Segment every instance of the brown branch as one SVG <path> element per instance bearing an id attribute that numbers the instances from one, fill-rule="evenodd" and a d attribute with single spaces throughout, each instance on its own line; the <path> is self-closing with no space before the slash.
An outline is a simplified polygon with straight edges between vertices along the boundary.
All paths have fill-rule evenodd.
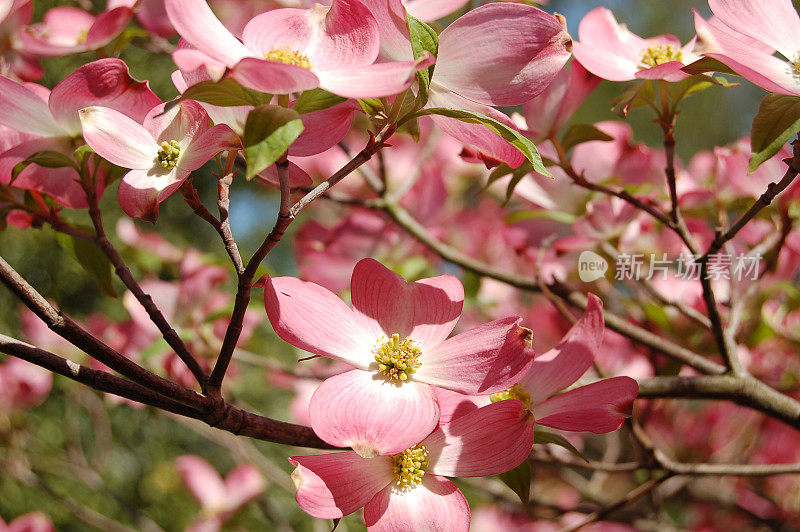
<path id="1" fill-rule="evenodd" d="M 243 261 L 231 229 L 229 217 L 230 199 L 230 189 L 235 173 L 233 168 L 236 161 L 237 154 L 237 150 L 230 150 L 226 157 L 226 165 L 221 176 L 218 179 L 218 199 L 217 204 L 220 215 L 219 222 L 219 233 L 222 239 L 226 249 L 233 263 L 237 273 L 241 273 L 244 269 Z"/>
<path id="2" fill-rule="evenodd" d="M 166 319 L 149 294 L 145 293 L 130 271 L 124 261 L 108 238 L 104 228 L 102 217 L 98 204 L 96 195 L 91 189 L 86 187 L 89 206 L 89 214 L 96 232 L 95 242 L 112 264 L 117 275 L 146 311 L 151 320 L 156 326 L 167 343 L 190 370 L 199 384 L 204 390 L 208 377 L 206 373 L 188 349 L 186 345 Z"/>
<path id="3" fill-rule="evenodd" d="M 177 384 L 151 373 L 107 345 L 89 333 L 67 316 L 54 307 L 16 272 L 4 259 L 0 256 L 0 281 L 54 332 L 111 369 L 147 388 L 186 405 L 194 406 L 202 396 Z"/>
<path id="4" fill-rule="evenodd" d="M 182 416 L 203 421 L 213 427 L 239 435 L 281 444 L 322 449 L 335 449 L 316 436 L 311 428 L 266 418 L 222 402 L 217 410 L 208 409 L 208 398 L 195 394 L 193 400 L 183 403 L 158 394 L 144 386 L 109 373 L 82 366 L 49 352 L 7 336 L 0 334 L 0 352 L 20 358 L 97 390 L 132 400 Z"/>

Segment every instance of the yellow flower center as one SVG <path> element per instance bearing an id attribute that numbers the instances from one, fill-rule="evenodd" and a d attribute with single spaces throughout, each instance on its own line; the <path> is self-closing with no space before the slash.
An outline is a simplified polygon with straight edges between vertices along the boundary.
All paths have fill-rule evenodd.
<path id="1" fill-rule="evenodd" d="M 800 50 L 798 50 L 793 61 L 791 61 L 791 63 L 793 67 L 793 72 L 796 74 L 800 74 Z"/>
<path id="2" fill-rule="evenodd" d="M 425 473 L 425 469 L 428 465 L 428 452 L 424 445 L 419 444 L 391 457 L 391 468 L 396 480 L 396 484 L 399 489 L 404 491 L 412 488 L 421 483 Z"/>
<path id="3" fill-rule="evenodd" d="M 531 400 L 530 394 L 519 384 L 515 384 L 509 389 L 505 391 L 492 394 L 490 397 L 491 402 L 495 403 L 503 400 L 512 399 L 520 400 L 523 404 L 524 408 L 529 409 Z"/>
<path id="4" fill-rule="evenodd" d="M 643 65 L 648 68 L 654 67 L 673 61 L 682 61 L 682 51 L 671 44 L 669 45 L 655 45 L 648 48 L 641 53 L 641 61 Z"/>
<path id="5" fill-rule="evenodd" d="M 160 166 L 166 169 L 172 169 L 176 166 L 180 152 L 180 147 L 177 141 L 173 140 L 168 143 L 166 141 L 161 143 L 161 148 L 158 150 L 157 159 Z"/>
<path id="6" fill-rule="evenodd" d="M 413 340 L 408 338 L 401 341 L 399 336 L 396 332 L 390 339 L 378 345 L 375 351 L 375 359 L 379 366 L 381 372 L 392 380 L 396 380 L 400 382 L 406 381 L 410 375 L 414 373 L 420 366 L 419 358 L 421 354 L 421 350 Z"/>
<path id="7" fill-rule="evenodd" d="M 283 47 L 279 48 L 275 48 L 264 54 L 266 60 L 288 64 L 298 66 L 310 70 L 314 67 L 309 57 L 299 52 Z"/>

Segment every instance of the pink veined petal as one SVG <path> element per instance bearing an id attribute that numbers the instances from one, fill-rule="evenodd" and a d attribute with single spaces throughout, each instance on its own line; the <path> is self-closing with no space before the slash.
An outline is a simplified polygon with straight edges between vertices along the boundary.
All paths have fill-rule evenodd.
<path id="1" fill-rule="evenodd" d="M 336 144 L 347 134 L 352 124 L 357 105 L 354 101 L 348 101 L 323 110 L 315 111 L 301 115 L 304 129 L 300 136 L 289 148 L 289 155 L 304 157 L 322 153 Z"/>
<path id="2" fill-rule="evenodd" d="M 452 118 L 436 115 L 430 116 L 442 131 L 464 144 L 475 148 L 488 157 L 497 161 L 506 163 L 513 168 L 519 167 L 525 160 L 525 156 L 510 143 L 483 125 L 468 123 Z M 491 107 L 475 103 L 465 99 L 436 84 L 431 84 L 428 103 L 426 107 L 431 108 L 438 107 L 467 110 L 485 115 L 513 127 L 513 124 L 507 116 Z"/>
<path id="3" fill-rule="evenodd" d="M 291 475 L 297 489 L 296 501 L 303 510 L 314 517 L 326 519 L 336 519 L 354 512 L 363 506 L 390 483 L 394 481 L 389 457 L 379 457 L 364 459 L 353 451 L 337 453 L 291 457 L 289 460 L 296 468 Z"/>
<path id="4" fill-rule="evenodd" d="M 709 0 L 709 6 L 716 17 L 727 26 L 740 33 L 767 44 L 790 60 L 794 60 L 800 48 L 800 18 L 791 1 L 792 0 Z"/>
<path id="5" fill-rule="evenodd" d="M 771 49 L 766 49 L 748 37 L 736 33 L 720 22 L 713 19 L 706 21 L 695 12 L 695 25 L 698 37 L 698 51 L 722 62 L 747 79 L 769 91 L 783 94 L 800 95 L 800 83 L 793 73 L 792 66 L 772 55 Z"/>
<path id="6" fill-rule="evenodd" d="M 150 110 L 162 102 L 150 89 L 147 81 L 137 81 L 130 76 L 127 65 L 117 58 L 107 58 L 91 62 L 77 69 L 54 87 L 49 99 L 50 110 L 56 121 L 68 135 L 77 136 L 81 134 L 81 124 L 78 114 L 79 110 L 92 106 L 101 106 L 116 110 L 140 123 Z"/>
<path id="7" fill-rule="evenodd" d="M 229 31 L 225 27 L 213 13 L 204 0 L 165 0 L 166 11 L 170 21 L 180 36 L 196 48 L 212 58 L 231 67 L 243 58 L 253 56 L 252 52 L 245 46 Z"/>
<path id="8" fill-rule="evenodd" d="M 251 51 L 253 56 L 263 57 L 272 50 L 288 48 L 292 51 L 306 55 L 311 42 L 315 37 L 318 26 L 307 9 L 285 8 L 271 10 L 256 16 L 247 23 L 242 32 L 242 40 L 245 46 Z"/>
<path id="9" fill-rule="evenodd" d="M 598 47 L 584 42 L 573 42 L 573 52 L 575 59 L 589 71 L 602 78 L 612 81 L 626 81 L 634 79 L 639 69 L 639 61 L 611 53 L 607 50 Z"/>
<path id="10" fill-rule="evenodd" d="M 238 136 L 226 125 L 220 124 L 212 127 L 193 139 L 181 155 L 178 165 L 181 169 L 188 171 L 193 171 L 199 168 L 218 153 L 222 151 L 241 149 L 241 142 Z"/>
<path id="11" fill-rule="evenodd" d="M 227 501 L 231 509 L 236 509 L 241 507 L 264 492 L 266 485 L 264 478 L 258 469 L 251 464 L 241 464 L 232 470 L 225 478 L 226 495 Z"/>
<path id="12" fill-rule="evenodd" d="M 23 85 L 4 76 L 0 76 L 0 123 L 12 129 L 39 136 L 61 136 L 65 133 L 55 124 L 46 102 L 33 91 Z"/>
<path id="13" fill-rule="evenodd" d="M 626 417 L 630 417 L 633 403 L 638 393 L 638 383 L 633 379 L 622 376 L 599 381 L 569 391 L 551 398 L 533 408 L 533 413 L 536 418 L 536 423 L 562 430 L 573 431 L 587 431 L 595 433 L 605 433 L 620 429 Z"/>
<path id="14" fill-rule="evenodd" d="M 197 102 L 188 100 L 181 102 L 170 102 L 159 105 L 150 110 L 143 120 L 143 126 L 158 144 L 175 140 L 185 149 L 193 139 L 207 131 L 210 126 L 210 119 L 204 108 Z"/>
<path id="15" fill-rule="evenodd" d="M 409 14 L 420 20 L 427 22 L 432 22 L 451 14 L 467 4 L 468 0 L 406 0 L 404 3 Z"/>
<path id="16" fill-rule="evenodd" d="M 679 61 L 671 61 L 654 67 L 640 70 L 636 72 L 635 77 L 638 79 L 645 79 L 649 80 L 658 79 L 662 79 L 671 82 L 677 82 L 687 78 L 690 75 L 680 70 L 686 65 Z"/>
<path id="17" fill-rule="evenodd" d="M 314 182 L 307 172 L 289 160 L 289 180 L 290 188 L 294 189 L 311 185 Z M 280 186 L 276 165 L 273 165 L 268 168 L 257 175 L 257 177 L 265 183 L 278 187 Z"/>
<path id="18" fill-rule="evenodd" d="M 7 532 L 55 532 L 55 528 L 53 524 L 47 516 L 40 512 L 37 511 L 26 514 L 15 519 L 9 523 Z M 0 524 L 2 524 L 2 520 L 0 518 Z"/>
<path id="19" fill-rule="evenodd" d="M 88 33 L 86 39 L 86 44 L 89 49 L 97 49 L 107 44 L 118 35 L 120 34 L 133 16 L 133 12 L 131 8 L 127 7 L 118 7 L 113 9 L 105 11 L 98 16 Z"/>
<path id="20" fill-rule="evenodd" d="M 534 436 L 534 419 L 519 400 L 503 400 L 458 417 L 449 423 L 443 424 L 422 442 L 429 453 L 429 462 L 428 471 L 434 474 L 453 477 L 478 477 L 499 474 L 512 469 L 524 461 L 530 453 L 533 446 Z"/>
<path id="21" fill-rule="evenodd" d="M 590 367 L 601 345 L 604 331 L 604 325 L 601 299 L 589 293 L 587 308 L 583 316 L 578 320 L 555 347 L 546 353 L 536 358 L 529 371 L 522 379 L 520 383 L 530 395 L 532 404 L 540 403 L 555 393 L 568 387 L 580 378 Z"/>
<path id="22" fill-rule="evenodd" d="M 311 425 L 317 435 L 331 445 L 352 448 L 362 456 L 369 457 L 399 453 L 423 440 L 437 426 L 439 411 L 432 388 L 428 385 L 411 381 L 400 384 L 387 381 L 382 375 L 372 371 L 352 370 L 329 378 L 322 383 L 312 396 L 309 406 Z"/>
<path id="23" fill-rule="evenodd" d="M 310 90 L 319 86 L 321 82 L 315 73 L 300 66 L 269 61 L 252 57 L 241 59 L 227 74 L 247 87 L 263 92 L 274 94 L 286 94 Z"/>
<path id="24" fill-rule="evenodd" d="M 640 54 L 645 47 L 645 41 L 628 30 L 625 26 L 618 23 L 613 13 L 607 7 L 597 7 L 585 15 L 579 25 L 578 33 L 580 42 L 587 48 L 596 50 L 606 56 L 610 55 L 618 57 L 637 64 L 641 58 Z"/>
<path id="25" fill-rule="evenodd" d="M 352 310 L 332 292 L 316 284 L 291 277 L 283 277 L 273 278 L 267 277 L 265 288 L 265 304 L 268 317 L 277 335 L 285 341 L 305 351 L 343 361 L 362 369 L 366 369 L 375 362 L 372 352 L 376 340 L 375 336 L 364 330 Z"/>
<path id="26" fill-rule="evenodd" d="M 380 57 L 385 60 L 402 61 L 410 61 L 414 59 L 405 9 L 401 0 L 363 0 L 364 4 L 368 7 L 377 20 L 380 31 L 381 44 Z"/>
<path id="27" fill-rule="evenodd" d="M 339 70 L 316 71 L 320 81 L 320 86 L 330 92 L 346 98 L 375 98 L 393 96 L 406 90 L 414 80 L 417 70 L 424 68 L 432 63 L 432 58 L 421 58 L 421 61 L 402 61 L 350 67 Z"/>
<path id="28" fill-rule="evenodd" d="M 355 311 L 361 316 L 366 328 L 372 331 L 375 339 L 399 334 L 402 339 L 410 337 L 418 343 L 423 352 L 436 346 L 446 339 L 452 331 L 461 314 L 464 297 L 463 286 L 458 279 L 450 275 L 444 275 L 409 283 L 374 259 L 363 259 L 355 265 L 351 280 L 351 300 Z"/>
<path id="29" fill-rule="evenodd" d="M 149 132 L 141 125 L 118 111 L 103 107 L 89 107 L 79 111 L 85 140 L 92 149 L 102 157 L 116 165 L 131 169 L 144 170 L 153 168 L 158 154 L 159 146 Z"/>
<path id="30" fill-rule="evenodd" d="M 174 169 L 170 171 L 163 171 L 156 166 L 149 169 L 138 169 L 132 170 L 125 175 L 120 183 L 118 195 L 120 204 L 124 212 L 130 216 L 155 223 L 158 217 L 158 208 L 160 203 L 166 199 L 179 188 L 185 179 L 189 176 L 189 172 L 179 172 Z"/>
<path id="31" fill-rule="evenodd" d="M 516 317 L 508 317 L 479 326 L 454 336 L 430 350 L 424 350 L 420 359 L 421 365 L 413 377 L 417 380 L 466 394 L 490 394 L 505 390 L 516 384 L 532 365 L 534 354 L 531 345 L 533 332 L 519 325 L 521 319 Z"/>
<path id="32" fill-rule="evenodd" d="M 407 491 L 398 491 L 391 485 L 385 488 L 365 505 L 364 514 L 368 532 L 402 532 L 415 531 L 438 532 L 469 532 L 470 512 L 468 504 L 464 496 L 452 482 L 436 475 L 426 474 L 421 484 Z"/>
<path id="33" fill-rule="evenodd" d="M 219 508 L 224 506 L 227 495 L 227 489 L 219 473 L 206 461 L 198 456 L 184 455 L 176 459 L 175 464 L 184 482 L 203 508 Z"/>
<path id="34" fill-rule="evenodd" d="M 437 65 L 433 78 L 435 82 L 464 97 L 486 105 L 514 105 L 524 103 L 545 90 L 570 57 L 571 37 L 567 34 L 564 20 L 525 4 L 494 3 L 484 5 L 465 14 L 440 33 Z"/>
<path id="35" fill-rule="evenodd" d="M 185 79 L 185 83 L 192 85 L 207 80 L 218 80 L 222 78 L 227 68 L 225 64 L 213 59 L 204 53 L 196 49 L 189 47 L 179 48 L 172 55 L 173 61 L 180 70 Z M 179 45 L 184 44 L 188 45 L 185 40 L 180 40 Z M 176 85 L 180 92 L 184 90 Z"/>
<path id="36" fill-rule="evenodd" d="M 484 396 L 471 396 L 462 394 L 438 387 L 433 387 L 440 412 L 439 425 L 451 422 L 455 418 L 477 411 L 480 406 L 477 402 L 482 402 L 485 397 L 488 405 L 488 397 Z"/>

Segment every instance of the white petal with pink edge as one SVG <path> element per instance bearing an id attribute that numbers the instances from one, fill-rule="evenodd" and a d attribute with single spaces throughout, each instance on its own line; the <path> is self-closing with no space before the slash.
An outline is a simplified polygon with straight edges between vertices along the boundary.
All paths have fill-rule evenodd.
<path id="1" fill-rule="evenodd" d="M 153 168 L 159 151 L 159 146 L 149 132 L 140 124 L 123 114 L 110 108 L 100 107 L 89 107 L 79 111 L 85 139 L 92 149 L 102 157 L 116 165 L 131 169 L 144 170 Z"/>

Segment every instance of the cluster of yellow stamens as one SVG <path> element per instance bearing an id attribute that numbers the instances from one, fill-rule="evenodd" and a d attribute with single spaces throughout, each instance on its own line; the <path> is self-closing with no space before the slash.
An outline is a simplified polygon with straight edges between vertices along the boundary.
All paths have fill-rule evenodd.
<path id="1" fill-rule="evenodd" d="M 795 56 L 794 60 L 791 63 L 793 67 L 793 72 L 796 74 L 800 74 L 800 49 Z"/>
<path id="2" fill-rule="evenodd" d="M 180 147 L 177 141 L 173 140 L 168 143 L 166 141 L 161 143 L 161 147 L 158 151 L 157 159 L 160 166 L 166 169 L 171 169 L 176 166 L 180 152 Z"/>
<path id="3" fill-rule="evenodd" d="M 395 484 L 401 490 L 407 490 L 421 483 L 425 473 L 425 469 L 428 465 L 428 452 L 423 444 L 419 444 L 391 457 L 391 468 L 396 480 Z"/>
<path id="4" fill-rule="evenodd" d="M 412 339 L 408 338 L 401 341 L 399 336 L 396 332 L 390 339 L 378 345 L 375 352 L 375 359 L 379 366 L 379 370 L 390 379 L 402 382 L 407 380 L 409 376 L 415 372 L 421 364 L 418 360 L 422 352 Z"/>
<path id="5" fill-rule="evenodd" d="M 521 401 L 526 409 L 530 407 L 531 398 L 529 393 L 519 384 L 515 384 L 510 389 L 490 395 L 491 402 L 493 403 L 509 399 L 515 399 Z"/>
<path id="6" fill-rule="evenodd" d="M 264 54 L 265 60 L 288 64 L 301 67 L 310 70 L 314 67 L 309 57 L 299 52 L 283 47 L 279 48 L 275 48 Z"/>
<path id="7" fill-rule="evenodd" d="M 671 44 L 669 45 L 655 45 L 648 48 L 642 52 L 641 59 L 642 64 L 649 68 L 654 67 L 673 61 L 682 61 L 682 51 Z"/>

